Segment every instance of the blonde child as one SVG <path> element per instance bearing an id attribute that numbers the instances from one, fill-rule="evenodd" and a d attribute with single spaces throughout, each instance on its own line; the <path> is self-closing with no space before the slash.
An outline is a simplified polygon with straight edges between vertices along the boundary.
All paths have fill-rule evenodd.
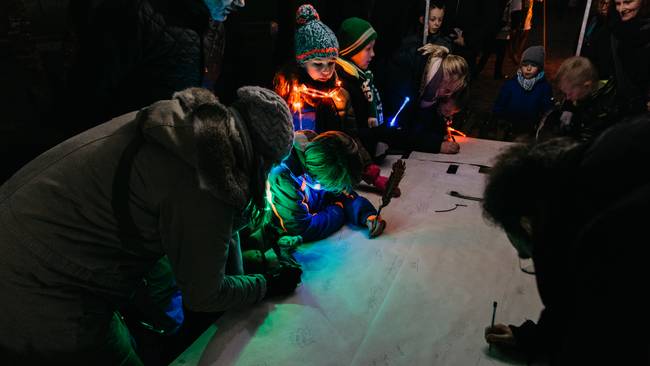
<path id="1" fill-rule="evenodd" d="M 617 96 L 614 80 L 599 80 L 596 68 L 590 60 L 584 57 L 570 57 L 563 62 L 557 72 L 556 81 L 565 98 L 564 102 L 556 108 L 541 122 L 537 132 L 537 139 L 559 136 L 568 136 L 579 140 L 586 141 L 593 139 L 605 129 L 618 122 L 629 113 L 626 110 L 626 103 Z"/>

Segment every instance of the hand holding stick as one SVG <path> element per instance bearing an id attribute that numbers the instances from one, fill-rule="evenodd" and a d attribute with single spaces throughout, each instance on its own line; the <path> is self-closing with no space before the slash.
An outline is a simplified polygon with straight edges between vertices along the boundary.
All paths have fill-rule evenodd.
<path id="1" fill-rule="evenodd" d="M 393 163 L 392 170 L 387 183 L 386 188 L 382 196 L 382 200 L 381 204 L 378 209 L 377 216 L 379 217 L 383 207 L 387 206 L 390 202 L 393 196 L 393 192 L 398 188 L 399 184 L 405 173 L 405 162 L 401 159 L 400 159 Z"/>

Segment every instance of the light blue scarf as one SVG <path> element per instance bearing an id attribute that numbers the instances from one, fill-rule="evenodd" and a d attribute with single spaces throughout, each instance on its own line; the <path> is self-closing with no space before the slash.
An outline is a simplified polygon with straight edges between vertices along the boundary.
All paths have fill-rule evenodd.
<path id="1" fill-rule="evenodd" d="M 517 70 L 517 78 L 518 82 L 523 89 L 527 91 L 528 91 L 532 90 L 534 86 L 537 82 L 538 81 L 544 77 L 544 71 L 539 72 L 535 78 L 529 79 L 524 78 L 523 74 L 522 74 L 521 70 Z"/>

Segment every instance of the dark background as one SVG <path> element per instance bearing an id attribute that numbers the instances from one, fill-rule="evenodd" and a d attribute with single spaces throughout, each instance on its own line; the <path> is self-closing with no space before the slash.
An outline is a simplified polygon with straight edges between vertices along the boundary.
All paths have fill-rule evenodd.
<path id="1" fill-rule="evenodd" d="M 52 109 L 58 103 L 75 103 L 60 98 L 66 77 L 68 55 L 64 43 L 72 41 L 67 38 L 67 14 L 68 0 L 4 0 L 0 5 L 0 183 L 31 159 L 67 137 L 61 127 L 66 123 L 65 118 L 53 118 Z M 226 22 L 226 50 L 222 75 L 216 88 L 217 93 L 224 102 L 228 103 L 237 87 L 244 85 L 257 85 L 270 86 L 274 72 L 285 62 L 293 57 L 294 12 L 297 7 L 307 1 L 285 0 L 250 0 L 239 13 L 231 14 Z M 379 35 L 375 50 L 379 61 L 394 50 L 415 21 L 420 2 L 416 0 L 386 1 L 365 0 L 315 0 L 310 2 L 316 7 L 323 21 L 336 31 L 344 18 L 356 16 L 370 20 Z M 549 80 L 563 59 L 574 54 L 584 3 L 579 0 L 576 7 L 570 7 L 567 0 L 547 0 L 547 27 L 548 40 L 546 73 Z M 455 126 L 472 136 L 500 139 L 499 131 L 479 131 L 478 126 L 489 114 L 490 109 L 503 80 L 491 80 L 493 57 L 480 76 L 472 82 L 470 104 Z M 543 16 L 543 3 L 536 3 L 534 22 L 528 45 L 542 44 Z M 512 76 L 517 67 L 506 59 L 503 72 Z"/>

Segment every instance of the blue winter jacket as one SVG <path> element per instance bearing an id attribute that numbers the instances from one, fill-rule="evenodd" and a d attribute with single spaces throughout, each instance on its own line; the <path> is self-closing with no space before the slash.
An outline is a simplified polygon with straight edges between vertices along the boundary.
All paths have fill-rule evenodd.
<path id="1" fill-rule="evenodd" d="M 281 165 L 275 167 L 269 175 L 269 182 L 270 200 L 273 212 L 273 223 L 280 231 L 290 235 L 301 235 L 304 242 L 316 241 L 327 237 L 341 228 L 345 222 L 360 226 L 364 226 L 369 216 L 377 214 L 376 210 L 368 200 L 354 192 L 350 194 L 336 194 L 320 189 L 319 185 L 305 172 L 294 151 Z"/>
<path id="2" fill-rule="evenodd" d="M 538 81 L 530 91 L 526 91 L 518 82 L 516 76 L 511 79 L 506 81 L 503 85 L 493 107 L 493 112 L 495 116 L 512 122 L 525 121 L 532 121 L 536 122 L 549 110 L 553 107 L 553 98 L 551 85 L 543 78 Z"/>

